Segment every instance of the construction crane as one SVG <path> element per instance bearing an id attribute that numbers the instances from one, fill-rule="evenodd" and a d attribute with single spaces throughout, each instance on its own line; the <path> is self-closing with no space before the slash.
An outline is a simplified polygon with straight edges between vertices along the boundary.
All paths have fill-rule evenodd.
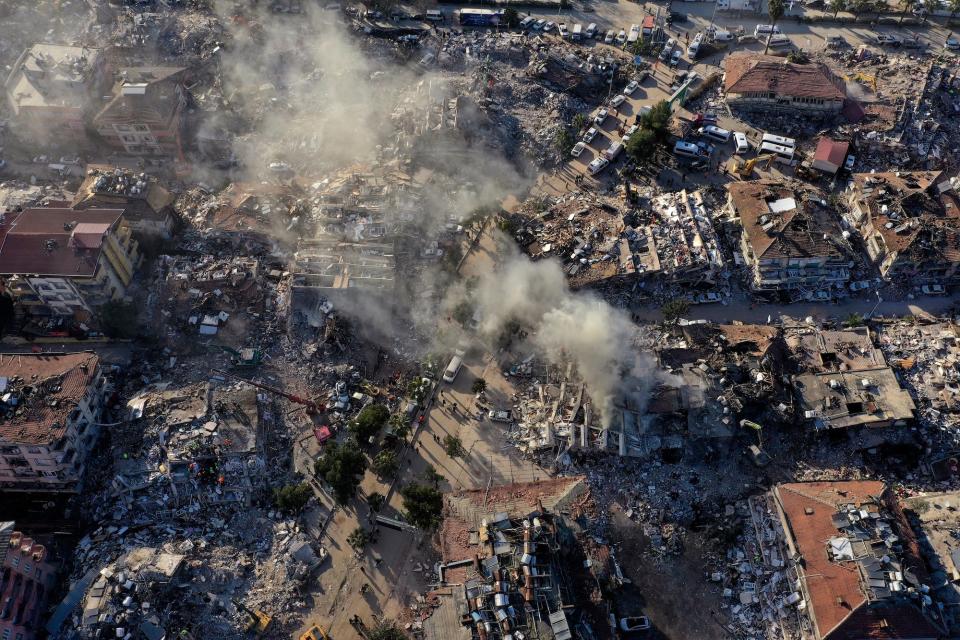
<path id="1" fill-rule="evenodd" d="M 249 384 L 255 387 L 280 396 L 285 398 L 297 404 L 305 406 L 308 414 L 313 415 L 323 412 L 327 407 L 321 403 L 292 394 L 272 386 L 250 380 L 229 372 L 218 369 L 212 369 L 213 372 L 222 376 Z"/>
<path id="2" fill-rule="evenodd" d="M 253 610 L 234 598 L 232 601 L 235 606 L 250 617 L 244 629 L 246 633 L 254 632 L 258 637 L 263 634 L 267 629 L 272 621 L 272 617 L 261 610 Z"/>

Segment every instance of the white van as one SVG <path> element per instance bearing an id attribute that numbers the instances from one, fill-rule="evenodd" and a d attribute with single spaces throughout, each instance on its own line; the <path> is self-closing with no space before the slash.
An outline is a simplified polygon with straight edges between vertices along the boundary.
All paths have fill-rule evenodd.
<path id="1" fill-rule="evenodd" d="M 587 28 L 585 32 L 586 38 L 590 39 L 594 38 L 597 32 L 597 27 L 596 23 L 590 23 Z"/>
<path id="2" fill-rule="evenodd" d="M 582 24 L 578 23 L 575 24 L 571 33 L 571 40 L 577 41 L 581 40 L 582 34 Z"/>
<path id="3" fill-rule="evenodd" d="M 623 149 L 623 144 L 618 141 L 613 143 L 610 147 L 603 152 L 603 154 L 608 160 L 613 161 L 620 154 Z"/>
<path id="4" fill-rule="evenodd" d="M 746 153 L 749 149 L 749 145 L 748 140 L 746 136 L 743 132 L 735 131 L 733 134 L 735 149 L 735 154 L 741 154 Z"/>
<path id="5" fill-rule="evenodd" d="M 427 10 L 425 13 L 425 19 L 431 21 L 438 22 L 442 22 L 444 19 L 442 11 L 438 10 Z M 526 20 L 532 21 L 532 19 L 528 17 Z M 520 26 L 524 26 L 522 21 Z"/>
<path id="6" fill-rule="evenodd" d="M 791 41 L 787 36 L 780 34 L 775 34 L 770 37 L 769 43 L 771 47 L 783 47 L 791 45 Z"/>
<path id="7" fill-rule="evenodd" d="M 731 132 L 725 129 L 712 125 L 707 125 L 697 130 L 699 135 L 721 143 L 727 142 L 730 138 Z"/>
<path id="8" fill-rule="evenodd" d="M 452 383 L 454 381 L 462 366 L 462 357 L 456 354 L 451 360 L 443 375 L 443 380 L 448 383 Z"/>
<path id="9" fill-rule="evenodd" d="M 732 41 L 734 38 L 733 34 L 729 31 L 719 30 L 715 32 L 713 37 L 715 41 L 721 42 L 725 42 Z"/>
<path id="10" fill-rule="evenodd" d="M 757 24 L 755 30 L 754 35 L 758 38 L 765 36 L 769 34 L 781 34 L 781 30 L 778 26 L 766 24 Z"/>
<path id="11" fill-rule="evenodd" d="M 677 141 L 673 150 L 674 155 L 686 157 L 691 157 L 695 158 L 701 156 L 699 147 L 695 144 L 684 141 Z"/>

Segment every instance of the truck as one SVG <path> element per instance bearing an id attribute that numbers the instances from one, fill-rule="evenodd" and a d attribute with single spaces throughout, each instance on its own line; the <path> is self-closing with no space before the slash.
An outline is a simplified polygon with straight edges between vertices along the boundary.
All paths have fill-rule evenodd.
<path id="1" fill-rule="evenodd" d="M 645 40 L 651 37 L 654 31 L 655 25 L 655 16 L 649 15 L 644 18 L 642 25 L 642 34 Z"/>
<path id="2" fill-rule="evenodd" d="M 627 43 L 635 43 L 639 39 L 640 35 L 640 27 L 635 24 L 631 26 L 629 33 L 627 37 Z"/>

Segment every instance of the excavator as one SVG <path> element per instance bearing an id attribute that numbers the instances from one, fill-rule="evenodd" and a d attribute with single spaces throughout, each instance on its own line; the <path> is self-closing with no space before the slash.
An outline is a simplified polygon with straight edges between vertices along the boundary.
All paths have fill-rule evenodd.
<path id="1" fill-rule="evenodd" d="M 235 606 L 250 617 L 244 629 L 245 633 L 253 632 L 258 637 L 265 633 L 272 621 L 273 617 L 260 610 L 253 610 L 234 598 L 232 601 Z"/>
<path id="2" fill-rule="evenodd" d="M 766 154 L 744 161 L 734 155 L 731 159 L 731 163 L 735 165 L 731 170 L 743 179 L 749 178 L 757 164 L 761 162 L 765 162 L 764 168 L 769 169 L 776 156 L 773 154 Z"/>
<path id="3" fill-rule="evenodd" d="M 315 415 L 323 412 L 327 408 L 324 404 L 286 392 L 282 390 L 272 386 L 250 380 L 229 372 L 218 369 L 212 369 L 213 372 L 224 377 L 243 382 L 260 389 L 283 397 L 290 401 L 305 407 L 308 415 Z"/>
<path id="4" fill-rule="evenodd" d="M 877 77 L 859 72 L 855 73 L 855 74 L 844 76 L 844 79 L 848 81 L 856 81 L 861 82 L 870 86 L 875 94 L 877 92 Z"/>

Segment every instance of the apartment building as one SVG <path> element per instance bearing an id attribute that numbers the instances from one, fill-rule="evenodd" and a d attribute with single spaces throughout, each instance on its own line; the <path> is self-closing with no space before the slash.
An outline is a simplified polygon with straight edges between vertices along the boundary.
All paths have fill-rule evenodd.
<path id="1" fill-rule="evenodd" d="M 68 354 L 0 354 L 0 491 L 75 492 L 81 485 L 88 456 L 97 440 L 103 400 L 108 387 L 96 354 L 83 352 Z"/>
<path id="2" fill-rule="evenodd" d="M 98 306 L 123 296 L 141 259 L 139 248 L 121 209 L 91 209 L 83 211 L 57 207 L 40 207 L 5 214 L 0 225 L 0 275 L 6 282 L 6 287 L 28 314 L 36 316 L 70 316 L 80 311 L 90 313 Z"/>
<path id="3" fill-rule="evenodd" d="M 938 171 L 855 173 L 847 192 L 848 208 L 845 214 L 847 221 L 861 233 L 869 256 L 886 280 L 908 282 L 913 285 L 932 284 L 955 284 L 960 281 L 960 180 Z"/>
<path id="4" fill-rule="evenodd" d="M 174 205 L 175 197 L 153 177 L 143 173 L 105 165 L 88 165 L 85 178 L 72 201 L 64 204 L 74 209 L 85 211 L 92 209 L 122 209 L 124 219 L 136 234 L 170 236 L 176 219 Z"/>
<path id="5" fill-rule="evenodd" d="M 732 218 L 739 222 L 742 230 L 740 248 L 745 262 L 752 271 L 751 287 L 755 292 L 768 293 L 784 292 L 792 299 L 807 299 L 830 298 L 832 290 L 845 288 L 850 278 L 850 269 L 853 265 L 853 251 L 832 208 L 814 191 L 800 192 L 778 183 L 762 181 L 732 183 L 728 187 L 728 204 Z"/>
<path id="6" fill-rule="evenodd" d="M 0 639 L 11 640 L 35 640 L 41 636 L 40 632 L 49 594 L 55 583 L 56 567 L 51 560 L 49 550 L 42 544 L 18 531 L 14 522 L 0 522 Z"/>
<path id="7" fill-rule="evenodd" d="M 128 154 L 144 156 L 181 156 L 181 115 L 187 103 L 186 92 L 183 86 L 184 67 L 122 67 L 118 72 L 107 103 L 93 117 L 92 126 L 108 143 Z"/>
<path id="8" fill-rule="evenodd" d="M 838 113 L 843 109 L 847 96 L 844 81 L 823 63 L 796 64 L 788 62 L 782 57 L 743 52 L 731 54 L 724 59 L 724 90 L 727 103 L 733 108 L 739 108 L 747 110 L 792 112 L 809 116 L 814 115 L 832 116 Z"/>

